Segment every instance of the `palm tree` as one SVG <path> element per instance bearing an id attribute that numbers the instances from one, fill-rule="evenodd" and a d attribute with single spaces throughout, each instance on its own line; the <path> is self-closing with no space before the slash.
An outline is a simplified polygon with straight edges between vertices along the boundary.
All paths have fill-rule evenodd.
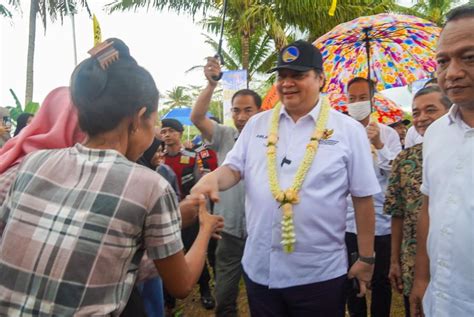
<path id="1" fill-rule="evenodd" d="M 0 4 L 0 17 L 11 18 L 13 16 L 11 12 L 11 9 L 19 9 L 20 4 L 19 0 L 8 0 L 7 2 L 8 6 L 6 6 L 2 4 Z"/>
<path id="2" fill-rule="evenodd" d="M 61 23 L 66 15 L 76 12 L 77 4 L 75 0 L 31 0 L 30 4 L 29 29 L 27 63 L 26 80 L 25 104 L 31 102 L 33 94 L 33 81 L 35 42 L 36 32 L 36 20 L 38 13 L 40 16 L 46 33 L 47 20 L 48 16 L 52 23 L 60 17 Z M 80 5 L 86 8 L 90 16 L 90 11 L 86 0 L 79 0 Z"/>
<path id="3" fill-rule="evenodd" d="M 213 99 L 211 100 L 208 111 L 209 111 L 212 115 L 220 120 L 220 122 L 223 122 L 223 101 L 222 103 L 223 96 L 223 92 L 221 88 L 217 87 L 214 91 L 213 95 Z M 190 93 L 190 95 L 193 101 L 195 101 L 198 97 L 202 91 L 204 87 L 203 86 L 195 85 L 188 85 L 188 89 Z"/>
<path id="4" fill-rule="evenodd" d="M 443 25 L 446 14 L 456 5 L 462 1 L 456 0 L 417 0 L 415 4 L 410 8 L 402 6 L 397 6 L 395 11 L 402 13 L 413 15 L 420 17 L 435 23 L 440 27 Z"/>
<path id="5" fill-rule="evenodd" d="M 177 107 L 190 106 L 192 102 L 192 98 L 191 97 L 187 92 L 187 88 L 182 86 L 177 86 L 166 92 L 166 99 L 167 99 L 163 104 L 169 107 L 167 108 L 170 109 Z"/>
<path id="6" fill-rule="evenodd" d="M 255 74 L 265 73 L 272 67 L 276 60 L 276 56 L 273 52 L 273 43 L 269 36 L 261 32 L 261 34 L 253 36 L 250 40 L 249 47 L 247 74 L 247 81 L 251 82 Z M 242 47 L 242 43 L 238 37 L 234 36 L 235 37 L 226 37 L 226 45 L 222 46 L 221 53 L 226 69 L 233 70 L 244 69 L 243 64 Z M 203 34 L 206 39 L 205 42 L 217 50 L 218 42 L 208 35 Z M 192 70 L 203 67 L 201 66 L 195 66 L 189 70 Z"/>

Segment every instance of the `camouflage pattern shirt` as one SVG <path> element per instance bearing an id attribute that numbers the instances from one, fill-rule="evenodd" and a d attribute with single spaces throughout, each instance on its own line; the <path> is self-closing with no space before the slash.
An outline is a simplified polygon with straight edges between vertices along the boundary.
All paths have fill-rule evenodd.
<path id="1" fill-rule="evenodd" d="M 398 217 L 403 218 L 403 233 L 400 256 L 400 262 L 402 274 L 403 286 L 403 295 L 409 296 L 413 282 L 416 248 L 416 227 L 419 213 L 421 209 L 422 201 L 422 195 L 420 188 L 422 181 L 422 144 L 418 144 L 402 151 L 393 162 L 391 175 L 389 180 L 384 207 L 384 211 L 394 217 Z"/>

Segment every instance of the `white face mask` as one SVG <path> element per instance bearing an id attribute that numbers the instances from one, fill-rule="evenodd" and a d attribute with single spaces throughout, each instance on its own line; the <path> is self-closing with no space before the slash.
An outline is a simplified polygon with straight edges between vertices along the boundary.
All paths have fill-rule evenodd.
<path id="1" fill-rule="evenodd" d="M 358 121 L 360 121 L 366 118 L 366 117 L 370 115 L 371 111 L 371 105 L 370 100 L 366 100 L 368 101 L 362 101 L 353 103 L 349 103 L 347 106 L 348 112 L 351 117 Z"/>

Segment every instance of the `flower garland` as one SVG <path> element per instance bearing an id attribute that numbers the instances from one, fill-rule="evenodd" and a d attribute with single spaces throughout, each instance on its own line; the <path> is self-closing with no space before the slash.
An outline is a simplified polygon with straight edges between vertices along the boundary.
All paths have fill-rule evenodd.
<path id="1" fill-rule="evenodd" d="M 298 194 L 301 188 L 305 178 L 311 166 L 318 149 L 320 140 L 329 138 L 333 131 L 328 131 L 326 127 L 329 115 L 330 105 L 326 98 L 323 98 L 320 112 L 316 124 L 315 129 L 310 139 L 310 141 L 306 146 L 306 151 L 302 162 L 297 171 L 292 184 L 288 189 L 282 190 L 279 184 L 277 170 L 276 147 L 278 140 L 279 119 L 281 106 L 281 102 L 274 108 L 272 113 L 270 130 L 267 142 L 267 164 L 270 189 L 275 199 L 279 202 L 282 209 L 283 215 L 281 223 L 282 237 L 281 243 L 285 252 L 290 253 L 294 251 L 294 245 L 296 241 L 296 236 L 294 231 L 293 216 L 293 205 L 298 204 L 300 200 Z"/>

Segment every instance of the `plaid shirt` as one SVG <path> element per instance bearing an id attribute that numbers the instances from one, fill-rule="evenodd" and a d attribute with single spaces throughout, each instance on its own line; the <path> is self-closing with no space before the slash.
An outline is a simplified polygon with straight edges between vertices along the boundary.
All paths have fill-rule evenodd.
<path id="1" fill-rule="evenodd" d="M 155 172 L 131 162 L 117 152 L 110 150 L 92 150 L 79 145 L 71 148 L 58 150 L 38 151 L 26 158 L 19 168 L 17 176 L 0 210 L 0 316 L 24 316 L 119 315 L 128 300 L 136 275 L 138 265 L 145 248 L 151 259 L 167 258 L 183 249 L 180 234 L 180 217 L 175 195 L 167 182 Z"/>
<path id="2" fill-rule="evenodd" d="M 5 171 L 4 173 L 0 174 L 0 206 L 2 205 L 9 190 L 16 176 L 19 165 L 17 164 L 16 164 Z"/>

